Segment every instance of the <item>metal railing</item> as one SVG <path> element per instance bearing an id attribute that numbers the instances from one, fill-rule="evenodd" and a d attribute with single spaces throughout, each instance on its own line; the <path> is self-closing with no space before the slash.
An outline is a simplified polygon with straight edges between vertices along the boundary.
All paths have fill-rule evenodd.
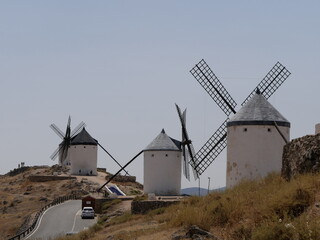
<path id="1" fill-rule="evenodd" d="M 74 194 L 66 196 L 60 197 L 59 197 L 55 199 L 49 204 L 40 209 L 36 214 L 31 225 L 24 231 L 8 239 L 9 240 L 18 240 L 22 239 L 26 237 L 34 230 L 37 225 L 39 219 L 44 212 L 46 210 L 51 207 L 62 203 L 68 200 L 74 200 L 79 199 L 77 194 Z"/>

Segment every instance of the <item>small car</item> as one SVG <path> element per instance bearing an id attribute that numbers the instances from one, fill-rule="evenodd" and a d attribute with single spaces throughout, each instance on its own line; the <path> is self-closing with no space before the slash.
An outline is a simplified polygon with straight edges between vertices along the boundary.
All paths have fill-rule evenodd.
<path id="1" fill-rule="evenodd" d="M 95 215 L 94 209 L 91 207 L 84 207 L 82 211 L 81 216 L 82 219 L 86 218 L 90 218 L 94 219 Z"/>

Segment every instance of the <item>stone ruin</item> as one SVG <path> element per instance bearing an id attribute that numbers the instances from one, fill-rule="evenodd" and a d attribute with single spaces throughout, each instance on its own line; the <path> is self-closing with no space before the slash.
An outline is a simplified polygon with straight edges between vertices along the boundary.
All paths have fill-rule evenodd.
<path id="1" fill-rule="evenodd" d="M 309 135 L 295 139 L 290 142 L 284 146 L 282 164 L 281 176 L 288 180 L 289 180 L 299 174 L 310 173 L 315 173 L 320 171 L 320 133 L 314 135 Z"/>

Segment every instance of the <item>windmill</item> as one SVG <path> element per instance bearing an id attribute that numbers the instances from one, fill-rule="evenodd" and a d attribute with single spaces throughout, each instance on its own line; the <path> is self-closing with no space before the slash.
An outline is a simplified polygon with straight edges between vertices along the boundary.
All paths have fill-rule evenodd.
<path id="1" fill-rule="evenodd" d="M 203 59 L 193 67 L 190 72 L 209 95 L 228 117 L 226 119 L 195 155 L 193 155 L 192 161 L 188 161 L 198 175 L 201 175 L 224 149 L 227 145 L 227 124 L 230 114 L 235 114 L 236 112 L 235 108 L 237 104 L 221 83 L 217 77 Z M 241 105 L 245 105 L 255 94 L 257 90 L 267 99 L 278 89 L 289 76 L 291 74 L 281 63 L 277 62 L 257 86 L 253 90 Z M 187 146 L 191 146 L 191 142 L 190 140 L 186 142 Z M 181 122 L 181 117 L 179 113 L 180 120 Z M 184 128 L 183 123 L 181 128 Z M 281 133 L 278 127 L 277 130 Z"/>
<path id="2" fill-rule="evenodd" d="M 186 109 L 185 109 L 182 114 L 181 111 L 180 107 L 176 104 L 175 103 L 179 117 L 182 128 L 182 138 L 181 145 L 183 156 L 183 173 L 186 178 L 190 181 L 190 175 L 189 164 L 190 164 L 193 171 L 194 178 L 197 179 L 198 177 L 198 172 L 194 169 L 196 169 L 196 165 L 194 155 L 195 157 L 195 151 L 191 141 L 189 138 L 186 127 Z"/>
<path id="3" fill-rule="evenodd" d="M 157 195 L 179 195 L 181 188 L 181 170 L 182 164 L 181 160 L 182 144 L 181 142 L 168 136 L 163 128 L 162 131 L 138 154 L 123 167 L 120 171 L 126 167 L 137 158 L 140 154 L 144 153 L 144 158 L 143 162 L 144 170 L 143 178 L 144 184 L 144 193 L 153 193 Z M 110 182 L 119 172 L 118 172 L 97 190 L 98 192 L 102 190 L 104 186 Z M 189 175 L 189 174 L 186 170 L 185 173 Z"/>
<path id="4" fill-rule="evenodd" d="M 60 143 L 58 147 L 53 153 L 50 157 L 53 160 L 55 160 L 59 154 L 59 164 L 61 165 L 68 164 L 64 162 L 66 161 L 68 155 L 68 151 L 71 143 L 72 138 L 80 132 L 86 125 L 84 122 L 81 122 L 77 125 L 78 126 L 71 131 L 71 117 L 69 116 L 65 133 L 62 132 L 55 124 L 51 124 L 50 127 L 63 141 Z"/>
<path id="5" fill-rule="evenodd" d="M 69 116 L 68 120 L 65 135 L 55 124 L 51 124 L 50 127 L 63 141 L 59 144 L 58 148 L 56 149 L 50 157 L 53 160 L 55 160 L 59 154 L 59 164 L 61 165 L 68 164 L 70 163 L 65 163 L 66 160 L 68 155 L 69 148 L 71 144 L 73 139 L 84 129 L 86 125 L 84 122 L 81 122 L 77 125 L 78 126 L 71 131 L 71 117 Z M 117 163 L 117 165 L 121 167 L 122 169 L 122 165 L 104 148 L 97 140 L 95 140 L 97 145 L 109 156 L 110 156 L 113 161 Z M 129 175 L 129 173 L 125 170 L 124 170 L 127 175 Z"/>

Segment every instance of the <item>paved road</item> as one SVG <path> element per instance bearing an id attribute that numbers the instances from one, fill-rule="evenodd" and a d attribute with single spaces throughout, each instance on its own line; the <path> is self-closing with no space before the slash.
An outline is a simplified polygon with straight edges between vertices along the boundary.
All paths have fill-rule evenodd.
<path id="1" fill-rule="evenodd" d="M 96 223 L 96 219 L 81 219 L 81 200 L 72 200 L 53 207 L 49 209 L 45 212 L 40 220 L 40 222 L 33 233 L 27 237 L 28 240 L 35 239 L 49 240 L 59 236 L 64 236 L 68 232 L 79 232 L 83 230 Z"/>

